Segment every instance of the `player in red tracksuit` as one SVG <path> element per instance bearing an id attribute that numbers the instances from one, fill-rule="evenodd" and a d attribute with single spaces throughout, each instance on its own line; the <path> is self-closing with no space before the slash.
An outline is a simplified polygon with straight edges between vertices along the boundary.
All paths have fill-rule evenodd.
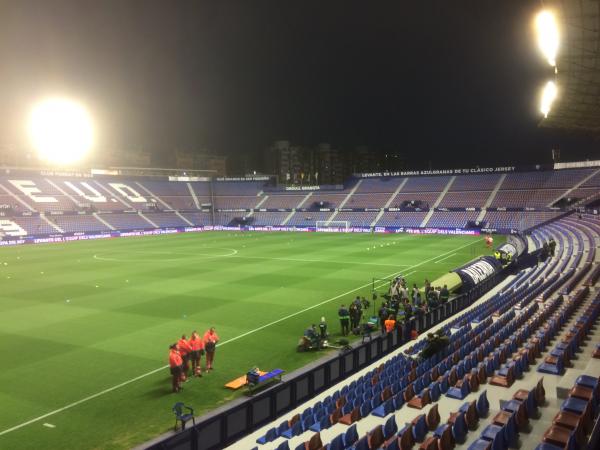
<path id="1" fill-rule="evenodd" d="M 202 377 L 201 368 L 201 356 L 204 352 L 204 343 L 196 331 L 194 331 L 191 336 L 188 342 L 191 349 L 190 357 L 192 365 L 193 374 L 199 377 Z"/>
<path id="2" fill-rule="evenodd" d="M 216 346 L 219 340 L 219 338 L 215 331 L 215 327 L 211 327 L 204 335 L 203 339 L 206 353 L 206 363 L 207 365 L 206 370 L 208 371 L 213 369 L 213 363 Z"/>
<path id="3" fill-rule="evenodd" d="M 172 388 L 173 392 L 179 392 L 181 389 L 180 385 L 182 369 L 183 364 L 183 360 L 178 350 L 176 344 L 172 344 L 169 348 L 170 348 L 169 359 L 170 372 L 172 376 Z"/>
<path id="4" fill-rule="evenodd" d="M 185 334 L 184 334 L 178 342 L 177 346 L 183 360 L 182 381 L 187 381 L 187 376 L 189 368 L 189 361 L 191 350 L 191 348 L 189 344 Z"/>

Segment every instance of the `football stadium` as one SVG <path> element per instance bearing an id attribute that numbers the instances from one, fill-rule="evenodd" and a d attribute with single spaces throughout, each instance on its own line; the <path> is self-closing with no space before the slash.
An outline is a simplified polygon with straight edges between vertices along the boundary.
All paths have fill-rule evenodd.
<path id="1" fill-rule="evenodd" d="M 209 33 L 254 25 L 290 26 L 308 41 L 315 11 L 262 5 L 253 13 L 241 1 L 214 9 L 200 2 L 148 2 L 143 13 L 132 2 L 82 3 L 53 1 L 7 6 L 0 28 L 5 30 L 6 54 L 24 57 L 0 76 L 6 91 L 0 149 L 0 449 L 307 450 L 403 450 L 600 449 L 600 153 L 597 148 L 600 113 L 598 88 L 600 3 L 589 0 L 530 2 L 496 11 L 489 1 L 475 14 L 447 4 L 449 21 L 479 22 L 477 30 L 513 23 L 517 42 L 526 34 L 536 52 L 523 51 L 516 61 L 533 60 L 527 80 L 507 79 L 507 88 L 488 101 L 522 95 L 522 84 L 536 85 L 536 114 L 523 107 L 530 124 L 491 142 L 492 126 L 470 135 L 474 146 L 455 151 L 451 136 L 414 110 L 401 113 L 423 142 L 422 151 L 358 148 L 343 151 L 344 144 L 297 145 L 278 137 L 270 147 L 259 136 L 262 159 L 227 147 L 238 145 L 221 131 L 231 125 L 214 109 L 212 144 L 224 152 L 184 151 L 171 133 L 185 135 L 186 128 L 168 108 L 184 110 L 194 97 L 210 103 L 211 96 L 198 90 L 175 94 L 164 81 L 183 84 L 197 63 L 190 55 L 213 47 L 219 58 L 249 61 L 222 43 L 130 32 L 156 30 L 159 23 L 176 36 L 187 36 L 200 20 Z M 109 102 L 94 100 L 94 87 L 87 86 L 85 95 L 70 95 L 87 84 L 69 73 L 69 60 L 103 66 L 112 54 L 131 59 L 133 80 Z M 317 113 L 300 100 L 307 93 L 295 86 L 305 122 L 289 134 L 307 142 L 322 113 L 335 140 L 359 142 L 354 132 L 331 118 L 332 110 Z M 366 30 L 386 36 L 385 18 L 395 10 L 364 7 L 344 11 L 355 20 L 378 17 Z M 410 143 L 384 124 L 361 115 L 365 136 L 385 135 L 398 145 Z M 278 43 L 286 55 L 269 46 L 268 55 L 309 57 L 316 47 L 304 47 L 289 36 Z M 246 130 L 250 143 L 256 127 L 279 137 L 281 120 L 266 123 L 258 113 Z M 472 104 L 455 112 L 461 121 L 476 124 L 483 112 Z M 148 70 L 169 93 L 147 92 L 142 75 Z M 406 17 L 427 13 L 409 6 L 398 37 L 415 33 Z M 170 45 L 189 55 L 167 70 Z M 462 79 L 475 65 L 459 72 L 467 91 L 479 96 L 479 82 Z M 515 103 L 494 113 L 521 122 Z M 21 101 L 26 125 L 18 133 L 13 117 Z M 322 17 L 339 17 L 340 4 L 320 10 Z M 95 74 L 99 97 L 103 80 L 116 75 L 108 71 Z M 487 141 L 494 156 L 472 149 Z M 159 98 L 132 106 L 138 89 L 143 98 Z M 445 38 L 441 30 L 431 38 L 436 49 Z M 128 144 L 137 149 L 110 151 L 108 146 Z M 455 28 L 456 46 L 470 48 Z M 374 93 L 369 109 L 386 102 Z M 279 24 L 266 22 L 267 12 L 282 20 Z M 69 96 L 45 91 L 57 85 Z M 232 70 L 213 67 L 215 78 Z M 539 145 L 530 156 L 519 147 Z M 334 60 L 327 43 L 321 57 Z M 313 83 L 297 73 L 294 82 Z M 153 115 L 153 107 L 164 108 L 165 114 Z M 279 90 L 269 82 L 265 92 Z M 49 74 L 35 72 L 42 64 Z"/>

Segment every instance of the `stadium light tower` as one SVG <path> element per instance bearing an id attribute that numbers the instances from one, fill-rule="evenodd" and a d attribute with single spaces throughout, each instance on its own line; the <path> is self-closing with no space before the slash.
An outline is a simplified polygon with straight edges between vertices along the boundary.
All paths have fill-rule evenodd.
<path id="1" fill-rule="evenodd" d="M 550 65 L 556 68 L 556 58 L 559 46 L 560 36 L 554 13 L 545 10 L 538 13 L 535 19 L 535 25 L 537 36 L 538 47 Z"/>
<path id="2" fill-rule="evenodd" d="M 59 165 L 66 165 L 74 163 L 82 159 L 92 147 L 94 139 L 94 132 L 91 118 L 86 109 L 79 103 L 63 98 L 49 98 L 38 103 L 32 110 L 29 118 L 28 129 L 32 143 L 41 159 Z"/>
<path id="3" fill-rule="evenodd" d="M 548 81 L 543 90 L 541 98 L 540 110 L 544 115 L 545 119 L 547 117 L 551 109 L 553 103 L 556 98 L 557 94 L 557 89 L 556 84 L 552 81 Z"/>

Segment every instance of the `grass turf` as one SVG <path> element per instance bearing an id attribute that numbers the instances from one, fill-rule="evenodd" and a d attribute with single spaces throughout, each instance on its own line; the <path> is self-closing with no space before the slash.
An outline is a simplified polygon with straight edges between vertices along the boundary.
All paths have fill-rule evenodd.
<path id="1" fill-rule="evenodd" d="M 242 394 L 228 391 L 222 385 L 256 365 L 261 368 L 282 368 L 290 372 L 323 354 L 295 353 L 295 346 L 304 329 L 324 315 L 335 338 L 339 331 L 336 309 L 359 294 L 369 296 L 371 277 L 385 278 L 403 272 L 410 284 L 434 279 L 480 254 L 488 253 L 481 238 L 457 236 L 371 235 L 320 233 L 238 233 L 216 232 L 0 248 L 0 358 L 3 362 L 0 377 L 0 449 L 128 448 L 158 435 L 173 427 L 172 404 L 179 399 L 194 406 L 199 415 Z M 183 393 L 171 394 L 167 363 L 168 345 L 195 329 L 202 332 L 214 324 L 223 344 L 218 348 L 213 372 L 185 384 Z M 48 416 L 14 430 L 8 430 L 50 412 Z M 74 406 L 55 411 L 82 400 Z"/>

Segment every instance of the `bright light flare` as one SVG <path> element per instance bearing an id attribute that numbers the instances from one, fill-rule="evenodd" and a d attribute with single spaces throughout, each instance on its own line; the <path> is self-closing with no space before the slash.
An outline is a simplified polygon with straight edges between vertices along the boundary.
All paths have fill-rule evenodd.
<path id="1" fill-rule="evenodd" d="M 91 118 L 85 108 L 80 104 L 67 99 L 57 98 L 53 98 L 42 101 L 34 107 L 29 118 L 29 134 L 33 144 L 41 159 L 57 164 L 68 164 L 76 162 L 82 159 L 92 147 L 94 138 L 93 128 Z"/>
<path id="2" fill-rule="evenodd" d="M 547 117 L 551 109 L 553 103 L 556 98 L 557 94 L 557 89 L 556 85 L 553 81 L 549 81 L 545 86 L 542 93 L 541 99 L 540 110 L 544 115 L 545 119 Z"/>
<path id="3" fill-rule="evenodd" d="M 536 15 L 535 24 L 537 36 L 538 47 L 551 66 L 556 67 L 556 58 L 558 50 L 560 37 L 558 28 L 554 14 L 549 11 L 542 11 Z"/>

